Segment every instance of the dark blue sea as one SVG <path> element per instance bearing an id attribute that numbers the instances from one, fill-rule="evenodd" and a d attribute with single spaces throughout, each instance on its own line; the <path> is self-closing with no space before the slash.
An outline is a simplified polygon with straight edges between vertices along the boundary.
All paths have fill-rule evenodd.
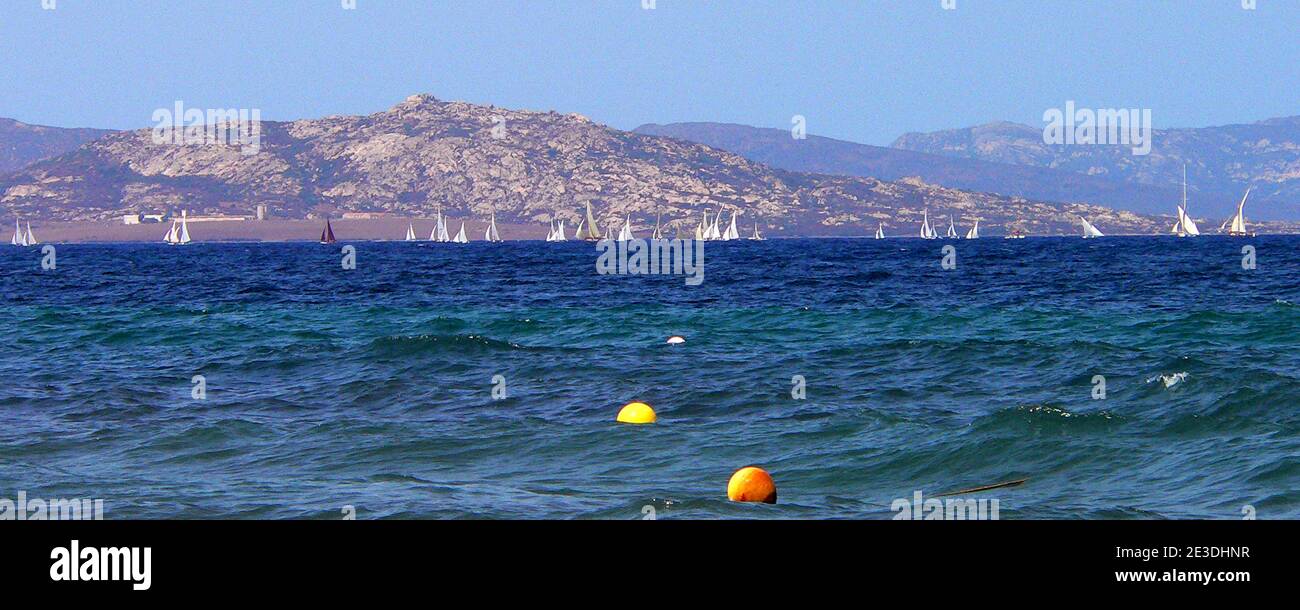
<path id="1" fill-rule="evenodd" d="M 56 269 L 42 270 L 40 249 L 0 247 L 0 498 L 103 498 L 106 518 L 342 518 L 350 505 L 358 518 L 641 519 L 649 505 L 657 518 L 893 518 L 892 501 L 1025 478 L 1025 484 L 978 495 L 999 500 L 1001 519 L 1298 518 L 1300 506 L 1300 237 L 989 239 L 955 242 L 957 269 L 941 268 L 943 241 L 822 239 L 706 244 L 703 285 L 688 287 L 682 277 L 597 275 L 595 246 L 583 243 L 357 243 L 356 270 L 341 269 L 341 244 L 56 245 Z M 775 506 L 727 502 L 727 478 L 746 464 L 769 470 L 780 491 Z M 616 411 L 633 399 L 653 404 L 660 421 L 647 427 L 616 424 Z M 1242 270 L 1242 246 L 1256 247 L 1257 269 Z M 792 398 L 796 375 L 805 380 L 805 399 Z M 684 335 L 685 345 L 665 345 L 670 335 Z M 207 394 L 194 398 L 198 375 Z"/>

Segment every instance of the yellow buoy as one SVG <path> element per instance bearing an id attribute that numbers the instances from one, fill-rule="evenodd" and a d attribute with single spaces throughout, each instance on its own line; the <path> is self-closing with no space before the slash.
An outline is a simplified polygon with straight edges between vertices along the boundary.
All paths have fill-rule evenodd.
<path id="1" fill-rule="evenodd" d="M 617 421 L 622 423 L 639 424 L 645 424 L 654 423 L 657 419 L 656 413 L 650 405 L 642 402 L 633 402 L 624 406 L 618 414 Z"/>
<path id="2" fill-rule="evenodd" d="M 767 471 L 753 466 L 743 468 L 734 473 L 728 484 L 727 492 L 729 500 L 737 502 L 759 502 L 771 504 L 775 504 L 777 500 L 777 491 L 773 480 Z"/>

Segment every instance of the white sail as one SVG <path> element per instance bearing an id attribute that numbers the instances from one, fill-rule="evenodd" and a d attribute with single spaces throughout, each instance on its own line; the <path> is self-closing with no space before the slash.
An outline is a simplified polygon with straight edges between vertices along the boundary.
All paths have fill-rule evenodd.
<path id="1" fill-rule="evenodd" d="M 701 223 L 697 228 L 695 238 L 697 240 L 707 241 L 709 236 L 709 229 L 708 212 L 706 209 L 703 213 L 703 219 Z"/>
<path id="2" fill-rule="evenodd" d="M 720 209 L 714 219 L 712 225 L 708 227 L 708 232 L 706 237 L 710 240 L 718 240 L 722 239 L 722 233 L 719 227 L 722 212 Z"/>
<path id="3" fill-rule="evenodd" d="M 555 232 L 555 224 L 553 220 L 549 224 L 548 232 L 545 241 L 550 242 L 556 241 Z"/>
<path id="4" fill-rule="evenodd" d="M 188 231 L 186 214 L 183 210 L 183 214 L 180 227 L 181 227 L 179 235 L 176 242 L 178 244 L 187 244 L 191 242 L 191 239 Z"/>
<path id="5" fill-rule="evenodd" d="M 30 222 L 26 222 L 26 233 L 24 237 L 24 241 L 23 245 L 28 246 L 33 246 L 38 245 L 38 242 L 34 236 L 31 227 Z"/>
<path id="6" fill-rule="evenodd" d="M 657 215 L 656 219 L 656 223 L 654 229 L 652 233 L 652 239 L 658 240 L 663 239 L 663 235 L 661 225 L 661 216 Z"/>
<path id="7" fill-rule="evenodd" d="M 462 224 L 458 233 L 453 239 L 453 243 L 468 243 L 468 239 L 466 235 L 465 226 L 464 220 Z"/>
<path id="8" fill-rule="evenodd" d="M 764 240 L 759 231 L 758 224 L 755 222 L 753 234 L 750 238 L 752 240 L 760 240 L 758 241 Z"/>
<path id="9" fill-rule="evenodd" d="M 1246 228 L 1244 218 L 1244 206 L 1251 190 L 1249 186 L 1239 205 L 1236 213 L 1231 222 L 1231 226 L 1229 230 L 1229 235 L 1242 236 L 1246 235 Z"/>
<path id="10" fill-rule="evenodd" d="M 1102 233 L 1084 217 L 1079 216 L 1083 230 L 1083 237 L 1086 239 L 1100 237 L 1104 237 L 1104 234 Z"/>
<path id="11" fill-rule="evenodd" d="M 1188 203 L 1187 198 L 1186 166 L 1184 163 L 1183 170 L 1183 199 L 1182 204 L 1178 209 L 1178 223 L 1175 227 L 1174 232 L 1180 236 L 1198 236 L 1200 233 L 1198 228 L 1187 212 Z"/>
<path id="12" fill-rule="evenodd" d="M 576 229 L 575 234 L 575 239 L 582 239 L 582 231 L 584 224 L 584 219 L 580 218 L 579 224 Z"/>
<path id="13" fill-rule="evenodd" d="M 593 240 L 597 240 L 601 238 L 598 225 L 593 215 L 590 202 L 587 202 L 586 207 L 586 222 L 588 233 L 585 239 Z"/>
<path id="14" fill-rule="evenodd" d="M 957 231 L 956 233 L 954 222 L 952 217 L 950 215 L 950 225 L 947 231 L 946 237 L 951 238 L 957 238 L 958 236 Z"/>
<path id="15" fill-rule="evenodd" d="M 884 239 L 885 235 L 883 229 L 883 223 L 878 223 L 878 228 L 875 234 L 875 239 Z"/>
<path id="16" fill-rule="evenodd" d="M 23 241 L 25 236 L 23 236 L 19 220 L 15 218 L 15 230 L 13 235 L 11 239 L 11 244 L 16 246 L 23 245 Z"/>
<path id="17" fill-rule="evenodd" d="M 733 210 L 733 214 L 731 218 L 730 224 L 724 236 L 724 239 L 729 240 L 735 240 L 740 238 L 736 222 L 737 222 L 736 214 Z"/>
<path id="18" fill-rule="evenodd" d="M 408 231 L 406 232 L 405 239 L 407 241 L 415 241 L 416 237 L 415 232 L 413 227 L 413 223 L 408 222 Z"/>
<path id="19" fill-rule="evenodd" d="M 495 221 L 495 214 L 492 213 L 489 225 L 485 233 L 485 240 L 491 242 L 499 242 L 501 241 Z"/>
<path id="20" fill-rule="evenodd" d="M 630 223 L 630 215 L 626 217 L 625 222 L 617 234 L 617 241 L 624 242 L 634 239 L 634 237 Z"/>
<path id="21" fill-rule="evenodd" d="M 164 238 L 164 242 L 170 244 L 174 244 L 178 243 L 178 236 L 179 228 L 177 220 L 173 219 L 172 225 Z"/>
<path id="22" fill-rule="evenodd" d="M 978 220 L 976 220 L 973 226 L 968 231 L 965 236 L 965 239 L 979 239 Z"/>
<path id="23" fill-rule="evenodd" d="M 933 239 L 937 238 L 937 232 L 932 227 L 928 221 L 928 209 L 923 212 L 923 223 L 921 231 L 921 237 L 924 239 Z"/>
<path id="24" fill-rule="evenodd" d="M 705 238 L 703 229 L 703 225 L 697 225 L 694 232 L 694 239 L 697 241 L 705 241 Z"/>

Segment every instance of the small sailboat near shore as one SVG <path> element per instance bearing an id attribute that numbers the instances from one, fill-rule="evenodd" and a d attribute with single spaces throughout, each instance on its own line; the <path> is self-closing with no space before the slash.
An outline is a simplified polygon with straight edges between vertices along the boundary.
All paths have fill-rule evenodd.
<path id="1" fill-rule="evenodd" d="M 491 216 L 490 222 L 485 232 L 485 241 L 492 242 L 501 242 L 502 240 L 499 235 L 495 221 L 495 215 L 494 212 Z"/>
<path id="2" fill-rule="evenodd" d="M 760 235 L 758 224 L 755 222 L 753 234 L 749 239 L 755 241 L 763 241 L 765 238 Z"/>
<path id="3" fill-rule="evenodd" d="M 959 237 L 958 233 L 956 232 L 953 218 L 950 214 L 950 225 L 947 230 L 946 237 L 950 239 L 958 239 Z"/>
<path id="4" fill-rule="evenodd" d="M 405 241 L 416 241 L 416 236 L 415 231 L 413 227 L 413 223 L 408 222 L 408 229 L 405 237 Z"/>
<path id="5" fill-rule="evenodd" d="M 921 228 L 921 239 L 937 239 L 937 233 L 930 224 L 928 220 L 928 210 L 923 210 L 923 224 Z"/>
<path id="6" fill-rule="evenodd" d="M 320 239 L 320 244 L 333 244 L 337 242 L 334 232 L 332 230 L 332 226 L 329 219 L 327 219 L 325 228 L 323 230 Z"/>
<path id="7" fill-rule="evenodd" d="M 736 240 L 740 238 L 737 226 L 737 216 L 735 211 L 733 211 L 730 223 L 728 228 L 722 235 L 722 239 L 725 241 Z"/>
<path id="8" fill-rule="evenodd" d="M 1079 216 L 1082 225 L 1083 233 L 1082 237 L 1085 239 L 1104 237 L 1104 234 L 1101 232 L 1085 218 L 1081 216 Z"/>
<path id="9" fill-rule="evenodd" d="M 436 224 L 434 228 L 431 232 L 429 240 L 434 242 L 445 243 L 451 241 L 446 224 L 446 217 L 442 215 L 439 207 L 436 218 Z"/>
<path id="10" fill-rule="evenodd" d="M 19 220 L 15 218 L 15 229 L 14 234 L 11 239 L 11 245 L 18 246 L 34 246 L 38 244 L 32 232 L 30 222 L 27 223 L 25 233 Z"/>
<path id="11" fill-rule="evenodd" d="M 183 211 L 182 216 L 179 222 L 174 218 L 171 226 L 163 241 L 170 245 L 182 245 L 190 243 L 192 241 L 188 231 L 187 216 L 187 212 Z"/>
<path id="12" fill-rule="evenodd" d="M 458 234 L 451 240 L 454 243 L 459 243 L 464 244 L 469 242 L 466 233 L 465 224 L 463 220 Z"/>
<path id="13" fill-rule="evenodd" d="M 1229 221 L 1231 226 L 1228 229 L 1227 234 L 1232 237 L 1241 237 L 1254 236 L 1254 233 L 1247 233 L 1244 217 L 1244 207 L 1251 189 L 1249 186 L 1246 192 L 1238 206 L 1236 213 L 1233 218 Z"/>
<path id="14" fill-rule="evenodd" d="M 1170 233 L 1182 237 L 1194 237 L 1199 236 L 1200 232 L 1196 224 L 1190 217 L 1187 212 L 1188 204 L 1187 193 L 1186 166 L 1184 163 L 1183 172 L 1183 189 L 1182 204 L 1177 207 L 1177 220 L 1171 229 Z"/>
<path id="15" fill-rule="evenodd" d="M 579 230 L 577 236 L 577 238 L 589 241 L 599 241 L 601 238 L 600 230 L 593 214 L 590 202 L 586 202 L 586 215 L 585 222 L 587 230 L 586 236 L 581 233 L 582 221 L 580 220 Z"/>
<path id="16" fill-rule="evenodd" d="M 979 239 L 979 223 L 978 218 L 972 226 L 965 235 L 965 239 Z"/>

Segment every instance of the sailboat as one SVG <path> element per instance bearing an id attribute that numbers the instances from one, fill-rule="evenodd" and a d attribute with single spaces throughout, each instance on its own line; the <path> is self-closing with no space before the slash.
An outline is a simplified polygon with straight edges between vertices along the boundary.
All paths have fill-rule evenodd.
<path id="1" fill-rule="evenodd" d="M 500 242 L 502 241 L 499 235 L 495 221 L 495 214 L 492 213 L 490 223 L 485 232 L 485 241 L 492 242 Z"/>
<path id="2" fill-rule="evenodd" d="M 874 239 L 885 239 L 885 234 L 883 230 L 883 223 L 878 223 L 878 228 L 875 234 Z"/>
<path id="3" fill-rule="evenodd" d="M 740 238 L 736 222 L 737 222 L 736 212 L 733 211 L 729 227 L 723 235 L 723 240 L 735 240 Z"/>
<path id="4" fill-rule="evenodd" d="M 408 230 L 405 237 L 405 241 L 415 241 L 416 237 L 415 232 L 413 227 L 413 223 L 408 222 Z"/>
<path id="5" fill-rule="evenodd" d="M 26 236 L 23 232 L 18 219 L 15 219 L 15 232 L 11 239 L 11 245 L 20 246 L 28 246 Z"/>
<path id="6" fill-rule="evenodd" d="M 697 226 L 695 233 L 695 240 L 708 241 L 709 233 L 708 211 L 704 210 L 703 215 L 703 219 L 700 225 Z"/>
<path id="7" fill-rule="evenodd" d="M 659 240 L 663 239 L 663 235 L 661 225 L 661 215 L 657 215 L 656 219 L 656 223 L 654 229 L 652 233 L 652 239 Z"/>
<path id="8" fill-rule="evenodd" d="M 1187 196 L 1186 167 L 1184 163 L 1183 172 L 1183 198 L 1182 203 L 1177 209 L 1178 217 L 1176 223 L 1171 229 L 1171 234 L 1175 234 L 1180 237 L 1195 236 L 1199 236 L 1199 230 L 1195 223 L 1187 213 Z"/>
<path id="9" fill-rule="evenodd" d="M 545 239 L 546 242 L 551 242 L 556 241 L 555 232 L 555 224 L 554 220 L 550 221 L 547 235 Z"/>
<path id="10" fill-rule="evenodd" d="M 749 239 L 751 240 L 760 241 L 764 240 L 759 231 L 758 224 L 755 222 L 753 234 Z"/>
<path id="11" fill-rule="evenodd" d="M 980 221 L 976 220 L 973 226 L 968 231 L 965 236 L 965 239 L 979 239 L 979 222 Z"/>
<path id="12" fill-rule="evenodd" d="M 1244 205 L 1249 195 L 1250 190 L 1249 186 L 1239 205 L 1235 216 L 1231 220 L 1231 227 L 1229 228 L 1228 235 L 1236 237 L 1244 237 L 1248 235 L 1245 225 L 1244 216 Z"/>
<path id="13" fill-rule="evenodd" d="M 164 236 L 163 242 L 168 244 L 175 245 L 178 241 L 178 232 L 179 228 L 177 222 L 174 218 L 173 221 L 167 232 Z"/>
<path id="14" fill-rule="evenodd" d="M 191 240 L 188 230 L 187 219 L 187 211 L 182 211 L 181 230 L 175 243 L 179 245 L 189 244 Z M 29 228 L 29 240 L 30 238 L 30 226 Z"/>
<path id="15" fill-rule="evenodd" d="M 924 239 L 937 239 L 937 234 L 928 221 L 928 210 L 923 211 L 923 225 L 921 229 L 921 237 Z"/>
<path id="16" fill-rule="evenodd" d="M 580 217 L 579 224 L 577 227 L 575 233 L 575 239 L 583 239 L 582 232 L 584 225 L 585 220 Z"/>
<path id="17" fill-rule="evenodd" d="M 320 240 L 320 244 L 332 244 L 337 242 L 330 223 L 329 219 L 327 219 L 326 227 L 323 229 Z"/>
<path id="18" fill-rule="evenodd" d="M 589 241 L 601 240 L 601 237 L 598 226 L 593 215 L 590 202 L 587 202 L 586 207 L 586 224 L 588 233 L 585 237 L 581 236 L 581 232 L 579 232 L 579 236 Z"/>
<path id="19" fill-rule="evenodd" d="M 463 244 L 469 241 L 466 235 L 464 220 L 462 224 L 458 233 L 452 240 L 453 243 L 459 243 Z"/>
<path id="20" fill-rule="evenodd" d="M 556 232 L 556 241 L 567 241 L 565 226 L 564 220 L 560 220 Z"/>
<path id="21" fill-rule="evenodd" d="M 617 241 L 624 242 L 634 239 L 634 237 L 630 223 L 630 215 L 628 215 L 623 226 L 619 232 L 618 235 Z"/>
<path id="22" fill-rule="evenodd" d="M 709 229 L 708 238 L 710 240 L 719 240 L 723 239 L 723 234 L 719 227 L 722 212 L 721 208 L 715 216 L 713 223 Z"/>
<path id="23" fill-rule="evenodd" d="M 436 226 L 431 232 L 430 237 L 430 241 L 441 242 L 449 242 L 450 240 L 446 224 L 446 217 L 442 215 L 439 207 L 436 218 Z"/>
<path id="24" fill-rule="evenodd" d="M 28 246 L 35 246 L 39 243 L 34 236 L 31 227 L 30 222 L 26 222 L 26 233 L 24 237 L 24 241 L 23 245 Z"/>
<path id="25" fill-rule="evenodd" d="M 1080 216 L 1080 220 L 1082 224 L 1083 232 L 1083 238 L 1087 239 L 1099 237 L 1104 237 L 1104 234 L 1102 233 L 1085 218 Z"/>
<path id="26" fill-rule="evenodd" d="M 948 238 L 958 238 L 958 234 L 957 234 L 952 216 L 950 216 L 950 225 L 947 231 L 946 236 Z"/>

